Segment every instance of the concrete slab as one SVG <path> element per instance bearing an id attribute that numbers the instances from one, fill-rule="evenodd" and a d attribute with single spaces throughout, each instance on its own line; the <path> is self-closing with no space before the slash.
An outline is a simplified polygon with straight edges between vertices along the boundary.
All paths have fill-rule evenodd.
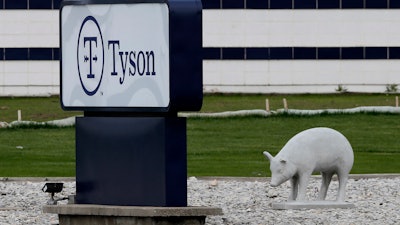
<path id="1" fill-rule="evenodd" d="M 293 209 L 314 209 L 335 208 L 340 208 L 344 209 L 349 208 L 354 208 L 355 206 L 354 204 L 345 202 L 327 201 L 316 201 L 298 202 L 294 201 L 292 202 L 288 202 L 272 203 L 272 209 L 282 210 Z"/>
<path id="2" fill-rule="evenodd" d="M 105 205 L 83 204 L 69 204 L 67 205 L 47 205 L 43 206 L 43 213 L 50 213 L 66 215 L 90 215 L 113 216 L 125 216 L 148 217 L 160 217 L 183 216 L 200 216 L 219 215 L 223 215 L 222 208 L 206 207 L 199 206 L 187 207 L 161 207 L 123 206 Z"/>
<path id="3" fill-rule="evenodd" d="M 204 207 L 158 207 L 124 206 L 104 205 L 82 204 L 69 204 L 67 205 L 47 205 L 43 207 L 43 212 L 58 214 L 60 225 L 74 225 L 97 224 L 101 225 L 105 224 L 110 225 L 204 225 L 206 216 L 219 215 L 223 215 L 222 208 Z"/>

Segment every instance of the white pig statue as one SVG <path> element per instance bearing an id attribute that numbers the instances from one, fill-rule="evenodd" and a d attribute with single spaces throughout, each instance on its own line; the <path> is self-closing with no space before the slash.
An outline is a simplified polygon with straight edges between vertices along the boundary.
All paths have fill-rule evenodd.
<path id="1" fill-rule="evenodd" d="M 289 140 L 279 153 L 274 157 L 266 151 L 262 153 L 270 160 L 271 180 L 271 186 L 275 187 L 290 179 L 291 185 L 291 193 L 289 197 L 289 201 L 305 201 L 306 190 L 309 179 L 313 172 L 320 172 L 322 175 L 322 184 L 319 193 L 318 200 L 325 200 L 327 193 L 328 187 L 334 174 L 338 175 L 339 186 L 336 201 L 340 202 L 344 202 L 345 196 L 345 187 L 348 179 L 348 175 L 353 165 L 354 157 L 352 148 L 347 138 L 337 131 L 330 128 L 319 127 L 305 130 L 297 134 Z"/>

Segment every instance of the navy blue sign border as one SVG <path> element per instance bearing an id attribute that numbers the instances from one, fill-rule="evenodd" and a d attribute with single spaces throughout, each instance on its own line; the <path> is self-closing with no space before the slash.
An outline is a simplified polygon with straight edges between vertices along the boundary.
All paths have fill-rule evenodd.
<path id="1" fill-rule="evenodd" d="M 60 29 L 60 102 L 63 110 L 72 111 L 84 111 L 86 115 L 105 115 L 108 113 L 112 116 L 118 115 L 135 114 L 153 114 L 157 115 L 161 113 L 175 114 L 179 111 L 197 111 L 201 109 L 203 98 L 202 67 L 202 5 L 200 0 L 101 0 L 84 0 L 82 1 L 63 1 L 61 4 L 59 17 Z M 137 4 L 139 3 L 167 3 L 169 10 L 169 40 L 170 70 L 169 74 L 170 78 L 170 101 L 168 107 L 94 107 L 81 106 L 79 107 L 71 106 L 67 106 L 63 103 L 62 76 L 62 26 L 61 19 L 63 7 L 69 5 L 109 4 Z"/>

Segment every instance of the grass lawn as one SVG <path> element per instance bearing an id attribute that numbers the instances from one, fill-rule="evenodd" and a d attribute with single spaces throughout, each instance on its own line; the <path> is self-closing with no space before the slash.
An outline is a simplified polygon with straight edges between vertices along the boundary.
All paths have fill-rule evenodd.
<path id="1" fill-rule="evenodd" d="M 293 135 L 305 129 L 313 127 L 324 126 L 333 128 L 343 133 L 349 140 L 352 145 L 355 156 L 355 162 L 351 173 L 357 174 L 368 173 L 400 173 L 400 167 L 398 163 L 400 159 L 400 124 L 396 122 L 398 115 L 360 114 L 350 115 L 329 115 L 307 117 L 293 116 L 281 116 L 265 118 L 257 117 L 252 117 L 217 119 L 190 118 L 188 122 L 188 171 L 190 175 L 205 176 L 270 176 L 269 163 L 262 154 L 265 149 L 275 155 Z"/>
<path id="2" fill-rule="evenodd" d="M 0 121 L 10 122 L 18 120 L 17 114 L 17 110 L 21 110 L 22 116 L 22 120 L 31 121 L 47 121 L 51 120 L 64 118 L 83 113 L 79 112 L 63 111 L 60 105 L 60 101 L 58 96 L 54 96 L 50 97 L 30 97 L 32 98 L 24 97 L 0 97 Z"/>
<path id="3" fill-rule="evenodd" d="M 248 109 L 266 109 L 266 99 L 269 99 L 270 110 L 274 110 L 283 108 L 283 98 L 287 99 L 288 107 L 292 109 L 335 109 L 352 108 L 362 106 L 395 106 L 395 99 L 396 95 L 392 94 L 316 94 L 280 95 L 268 95 L 256 94 L 252 95 L 236 94 L 216 94 L 212 95 L 205 95 L 204 102 L 201 112 L 211 112 L 230 111 Z"/>
<path id="4" fill-rule="evenodd" d="M 188 176 L 264 176 L 269 175 L 269 164 L 261 152 L 267 150 L 275 155 L 292 136 L 305 129 L 313 127 L 326 126 L 336 129 L 344 134 L 349 140 L 353 147 L 355 154 L 355 162 L 352 173 L 400 173 L 400 148 L 400 128 L 400 115 L 390 114 L 359 114 L 324 115 L 314 116 L 292 116 L 282 115 L 265 118 L 256 116 L 228 118 L 188 118 Z M 0 129 L 0 177 L 50 176 L 75 176 L 75 145 L 74 128 L 69 128 L 39 128 Z M 202 112 L 213 112 L 246 109 L 264 109 L 266 97 L 270 100 L 272 110 L 282 108 L 282 98 L 286 98 L 290 108 L 307 109 L 348 108 L 367 105 L 394 105 L 395 96 L 382 94 L 370 95 L 340 94 L 332 95 L 205 95 Z M 16 110 L 22 109 L 23 120 L 43 121 L 62 118 L 73 115 L 82 114 L 81 112 L 65 112 L 59 107 L 58 97 L 49 98 L 0 98 L 0 121 L 10 122 L 16 119 Z"/>
<path id="5" fill-rule="evenodd" d="M 282 98 L 286 98 L 288 103 L 288 107 L 292 109 L 327 109 L 331 108 L 335 109 L 350 108 L 361 106 L 395 106 L 395 94 L 328 94 L 324 95 L 320 94 L 279 95 L 270 95 L 254 94 L 250 95 L 238 94 L 205 94 L 203 102 L 203 106 L 200 112 L 213 112 L 230 111 L 248 109 L 265 109 L 265 104 L 267 97 L 270 103 L 270 109 L 274 110 L 283 108 Z M 51 97 L 38 97 L 34 98 L 20 97 L 0 97 L 0 121 L 4 121 L 9 122 L 17 120 L 17 111 L 22 110 L 22 120 L 33 121 L 45 121 L 64 118 L 75 115 L 82 115 L 82 112 L 67 111 L 63 111 L 60 106 L 59 96 L 53 96 Z"/>
<path id="6" fill-rule="evenodd" d="M 24 129 L 0 129 L 0 177 L 31 177 L 42 176 L 46 177 L 69 176 L 75 176 L 75 140 L 74 136 L 75 130 L 72 126 L 68 128 Z"/>

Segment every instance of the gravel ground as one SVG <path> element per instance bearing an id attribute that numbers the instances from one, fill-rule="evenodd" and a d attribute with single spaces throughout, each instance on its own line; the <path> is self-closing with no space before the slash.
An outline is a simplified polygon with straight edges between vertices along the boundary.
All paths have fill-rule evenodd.
<path id="1" fill-rule="evenodd" d="M 300 210 L 271 210 L 271 203 L 285 201 L 289 194 L 289 182 L 275 188 L 269 187 L 268 179 L 262 178 L 251 179 L 201 178 L 189 177 L 188 182 L 188 204 L 192 206 L 206 206 L 219 207 L 223 209 L 224 215 L 207 217 L 207 225 L 222 224 L 249 224 L 253 225 L 264 224 L 383 224 L 400 224 L 400 216 L 399 212 L 400 206 L 400 176 L 383 177 L 354 177 L 349 180 L 347 187 L 347 202 L 353 203 L 357 206 L 352 209 L 322 209 Z M 42 213 L 42 206 L 49 200 L 49 195 L 40 191 L 46 181 L 38 179 L 30 179 L 6 180 L 0 181 L 0 225 L 17 224 L 58 224 L 57 215 Z M 315 199 L 320 185 L 320 179 L 313 177 L 310 182 L 307 193 L 309 199 Z M 62 197 L 74 194 L 75 190 L 75 182 L 70 179 L 64 179 L 64 191 L 56 196 Z M 327 198 L 331 200 L 335 198 L 338 182 L 333 180 Z M 59 203 L 66 204 L 66 200 Z"/>

